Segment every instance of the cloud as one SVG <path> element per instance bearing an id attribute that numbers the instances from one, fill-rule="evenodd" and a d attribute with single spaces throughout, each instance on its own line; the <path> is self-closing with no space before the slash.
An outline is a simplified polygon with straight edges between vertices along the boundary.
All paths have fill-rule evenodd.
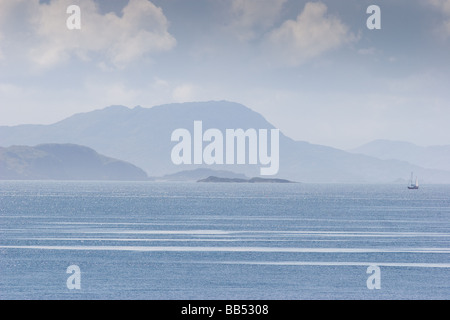
<path id="1" fill-rule="evenodd" d="M 429 3 L 437 8 L 441 10 L 448 15 L 450 15 L 450 0 L 428 0 L 428 4 Z"/>
<path id="2" fill-rule="evenodd" d="M 0 12 L 7 9 L 21 21 L 31 33 L 28 37 L 27 42 L 22 44 L 23 49 L 27 50 L 29 59 L 40 67 L 51 67 L 67 60 L 74 56 L 83 60 L 101 59 L 116 67 L 122 67 L 148 54 L 170 50 L 175 46 L 176 40 L 168 31 L 169 24 L 161 8 L 157 7 L 151 2 L 147 0 L 130 0 L 123 9 L 120 17 L 113 13 L 102 14 L 94 0 L 80 0 L 75 2 L 81 8 L 81 30 L 69 30 L 66 25 L 66 20 L 71 15 L 66 13 L 67 7 L 74 4 L 74 0 L 52 0 L 47 3 L 41 3 L 37 0 L 0 1 Z M 22 6 L 27 8 L 31 15 L 18 14 L 12 3 Z M 16 35 L 12 31 L 10 42 Z"/>
<path id="3" fill-rule="evenodd" d="M 373 47 L 368 47 L 370 48 L 362 48 L 357 51 L 358 54 L 363 55 L 373 55 L 377 53 L 377 49 Z"/>
<path id="4" fill-rule="evenodd" d="M 356 40 L 356 36 L 349 32 L 349 28 L 336 17 L 327 14 L 327 8 L 325 4 L 308 2 L 305 6 L 303 11 L 299 14 L 296 20 L 287 20 L 278 28 L 268 33 L 266 40 L 266 45 L 274 55 L 287 64 L 292 65 L 299 65 L 326 52 L 339 47 L 344 44 Z"/>
<path id="5" fill-rule="evenodd" d="M 255 37 L 256 35 L 255 29 L 260 29 L 265 30 L 273 25 L 280 13 L 283 5 L 288 0 L 233 0 L 231 4 L 231 8 L 233 19 L 232 27 L 240 40 L 249 40 Z"/>
<path id="6" fill-rule="evenodd" d="M 444 20 L 441 25 L 439 31 L 443 33 L 444 37 L 450 37 L 450 0 L 427 0 L 428 5 L 429 4 L 433 7 L 439 10 L 444 17 Z"/>
<path id="7" fill-rule="evenodd" d="M 190 84 L 183 84 L 178 86 L 173 89 L 172 97 L 175 102 L 186 102 L 194 100 L 196 88 L 194 85 Z"/>
<path id="8" fill-rule="evenodd" d="M 23 89 L 15 85 L 7 83 L 0 83 L 0 93 L 4 96 L 8 95 L 9 96 L 19 96 L 23 94 Z"/>

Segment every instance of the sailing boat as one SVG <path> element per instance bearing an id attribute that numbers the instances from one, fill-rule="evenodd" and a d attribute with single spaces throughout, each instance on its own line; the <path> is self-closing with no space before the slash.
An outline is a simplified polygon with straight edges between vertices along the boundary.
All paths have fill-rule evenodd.
<path id="1" fill-rule="evenodd" d="M 415 185 L 413 182 L 413 172 L 411 172 L 411 178 L 410 183 L 408 187 L 408 189 L 419 189 L 419 185 L 417 177 L 416 176 Z"/>

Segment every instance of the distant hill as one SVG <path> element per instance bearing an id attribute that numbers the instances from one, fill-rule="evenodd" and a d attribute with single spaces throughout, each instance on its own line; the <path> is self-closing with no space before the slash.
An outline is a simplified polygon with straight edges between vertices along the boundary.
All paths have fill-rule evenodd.
<path id="1" fill-rule="evenodd" d="M 271 129 L 275 128 L 263 116 L 240 104 L 226 101 L 210 101 L 169 104 L 148 108 L 136 107 L 131 109 L 123 106 L 113 106 L 90 112 L 77 114 L 56 123 L 48 125 L 23 125 L 10 127 L 0 126 L 0 146 L 23 145 L 35 145 L 45 143 L 69 143 L 87 146 L 106 156 L 125 160 L 142 168 L 149 176 L 156 177 L 203 168 L 236 172 L 249 177 L 259 176 L 260 165 L 174 165 L 171 160 L 171 151 L 176 143 L 171 141 L 171 133 L 178 128 L 185 128 L 193 133 L 193 122 L 200 119 L 203 123 L 203 129 L 216 128 L 223 132 L 227 129 Z M 450 172 L 436 169 L 425 169 L 421 166 L 398 160 L 381 160 L 373 156 L 353 153 L 325 146 L 317 145 L 302 141 L 294 141 L 280 132 L 280 158 L 279 173 L 275 176 L 265 176 L 265 178 L 279 178 L 302 182 L 361 183 L 390 183 L 404 179 L 408 179 L 412 170 L 420 179 L 421 183 L 450 183 Z"/>
<path id="2" fill-rule="evenodd" d="M 147 174 L 141 169 L 127 162 L 107 157 L 99 154 L 91 148 L 72 144 L 44 144 L 33 147 L 27 146 L 13 146 L 6 148 L 0 147 L 0 180 L 108 180 L 147 180 Z"/>
<path id="3" fill-rule="evenodd" d="M 206 178 L 210 176 L 215 176 L 223 178 L 231 178 L 246 179 L 247 177 L 243 174 L 235 173 L 230 171 L 220 170 L 214 170 L 206 168 L 197 168 L 199 169 L 181 171 L 176 173 L 153 178 L 153 180 L 166 181 L 195 181 Z"/>
<path id="4" fill-rule="evenodd" d="M 435 146 L 423 147 L 407 142 L 384 140 L 376 140 L 351 150 L 349 152 L 363 154 L 385 160 L 388 159 L 393 159 L 405 161 L 426 168 L 444 170 L 450 171 L 450 145 L 442 146 Z"/>
<path id="5" fill-rule="evenodd" d="M 285 179 L 269 178 L 265 178 L 255 177 L 250 179 L 234 178 L 223 178 L 214 176 L 210 176 L 207 178 L 198 180 L 197 182 L 216 183 L 293 183 L 293 181 L 290 181 Z"/>

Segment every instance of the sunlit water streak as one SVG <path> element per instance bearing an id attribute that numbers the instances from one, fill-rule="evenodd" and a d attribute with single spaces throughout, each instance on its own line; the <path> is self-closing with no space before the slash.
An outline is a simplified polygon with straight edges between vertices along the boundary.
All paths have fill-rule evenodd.
<path id="1" fill-rule="evenodd" d="M 7 299 L 330 299 L 448 299 L 450 295 L 449 283 L 450 251 L 450 186 L 424 186 L 419 190 L 410 191 L 401 185 L 310 185 L 306 184 L 268 185 L 172 183 L 74 182 L 0 182 L 0 298 Z M 66 267 L 78 264 L 82 275 L 82 290 L 74 291 L 66 288 Z M 372 264 L 381 268 L 382 286 L 380 290 L 368 290 L 366 268 Z"/>

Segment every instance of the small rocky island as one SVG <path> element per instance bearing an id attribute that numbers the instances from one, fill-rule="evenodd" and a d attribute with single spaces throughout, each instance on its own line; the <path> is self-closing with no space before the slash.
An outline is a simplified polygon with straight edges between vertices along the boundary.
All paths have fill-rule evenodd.
<path id="1" fill-rule="evenodd" d="M 270 178 L 265 178 L 255 177 L 250 179 L 234 178 L 223 178 L 214 176 L 210 176 L 207 178 L 198 180 L 197 182 L 221 183 L 275 183 L 295 183 L 295 182 L 288 180 L 284 179 Z"/>

